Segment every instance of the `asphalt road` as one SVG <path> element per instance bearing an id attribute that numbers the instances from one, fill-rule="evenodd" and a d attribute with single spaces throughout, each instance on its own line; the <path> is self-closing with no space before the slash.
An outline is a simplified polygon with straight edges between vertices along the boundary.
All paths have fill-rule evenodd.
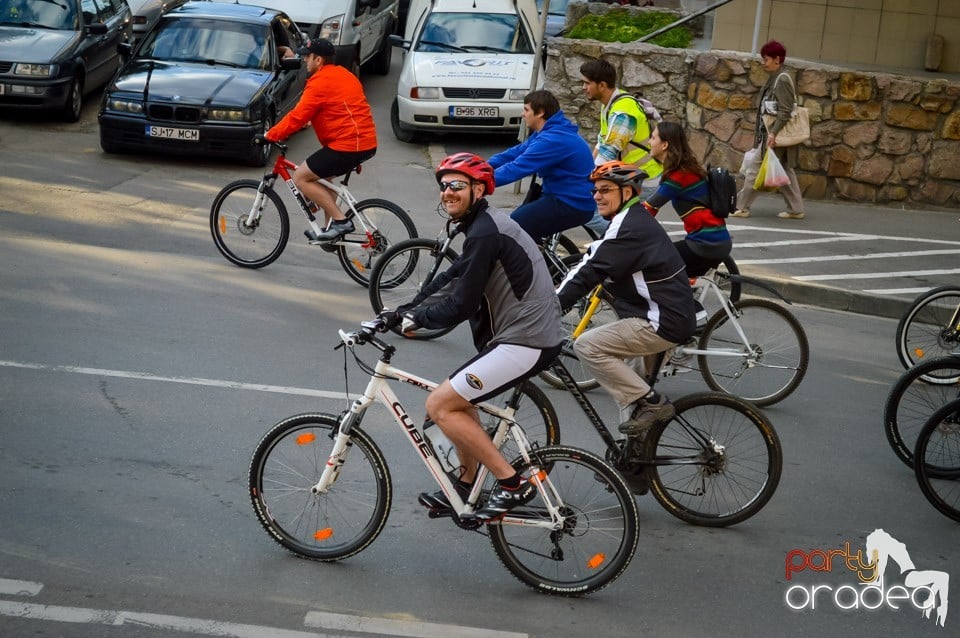
<path id="1" fill-rule="evenodd" d="M 339 564 L 322 564 L 292 558 L 268 538 L 253 516 L 245 487 L 250 454 L 268 426 L 296 412 L 341 410 L 345 403 L 326 394 L 344 390 L 344 356 L 332 351 L 338 327 L 354 325 L 370 314 L 365 291 L 348 280 L 332 257 L 302 243 L 295 221 L 289 248 L 276 263 L 258 272 L 234 268 L 216 253 L 207 230 L 208 205 L 221 185 L 259 171 L 206 160 L 103 155 L 97 147 L 94 101 L 88 99 L 81 124 L 69 127 L 31 118 L 0 121 L 0 420 L 0 457 L 5 489 L 0 491 L 0 635 L 89 636 L 503 635 L 844 636 L 955 635 L 958 619 L 949 614 L 942 630 L 913 607 L 846 610 L 859 581 L 838 553 L 825 563 L 817 550 L 857 553 L 868 534 L 881 527 L 905 545 L 916 568 L 960 575 L 957 526 L 927 505 L 908 470 L 889 451 L 880 426 L 883 398 L 901 372 L 893 350 L 894 320 L 795 306 L 811 339 L 810 373 L 795 395 L 766 411 L 784 444 L 785 465 L 779 491 L 761 513 L 733 529 L 695 528 L 673 518 L 649 497 L 640 498 L 642 539 L 633 563 L 619 581 L 587 599 L 560 599 L 529 592 L 500 566 L 484 537 L 426 517 L 415 496 L 430 483 L 382 411 L 364 422 L 385 453 L 394 478 L 395 502 L 386 530 L 365 552 Z M 510 140 L 446 140 L 433 148 L 396 144 L 386 126 L 392 78 L 365 81 L 380 124 L 381 151 L 354 185 L 356 195 L 391 198 L 410 210 L 423 236 L 438 231 L 430 157 L 462 144 L 484 153 Z M 437 379 L 473 353 L 462 327 L 441 341 L 402 345 L 396 364 Z M 567 442 L 596 450 L 601 446 L 566 394 L 549 389 Z M 705 388 L 693 374 L 668 380 L 662 388 L 673 397 Z M 315 144 L 308 130 L 294 142 L 292 156 L 301 157 Z M 413 414 L 423 396 L 411 389 L 398 392 Z M 904 580 L 892 563 L 885 573 L 886 590 Z M 356 392 L 364 379 L 351 365 L 348 389 Z M 787 557 L 808 569 L 786 576 Z M 821 587 L 811 610 L 804 592 Z M 849 586 L 836 603 L 830 592 Z"/>

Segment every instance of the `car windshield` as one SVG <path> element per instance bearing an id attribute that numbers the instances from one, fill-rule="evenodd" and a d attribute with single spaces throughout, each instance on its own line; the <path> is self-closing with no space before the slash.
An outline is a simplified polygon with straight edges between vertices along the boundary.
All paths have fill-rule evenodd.
<path id="1" fill-rule="evenodd" d="M 561 16 L 565 16 L 567 7 L 569 0 L 550 0 L 550 4 L 548 10 L 549 15 Z M 544 0 L 537 0 L 537 7 L 538 11 L 542 11 L 544 2 Z"/>
<path id="2" fill-rule="evenodd" d="M 146 38 L 138 53 L 137 57 L 170 62 L 195 62 L 229 67 L 267 69 L 270 61 L 270 52 L 267 46 L 269 27 L 226 20 L 185 17 L 166 17 Z"/>
<path id="3" fill-rule="evenodd" d="M 63 30 L 76 30 L 78 26 L 78 17 L 74 0 L 0 0 L 0 25 L 8 25 Z"/>
<path id="4" fill-rule="evenodd" d="M 425 52 L 447 52 L 452 51 L 473 52 L 520 53 L 529 54 L 534 52 L 529 36 L 521 26 L 518 14 L 465 13 L 450 13 L 434 12 L 429 15 L 414 50 Z"/>

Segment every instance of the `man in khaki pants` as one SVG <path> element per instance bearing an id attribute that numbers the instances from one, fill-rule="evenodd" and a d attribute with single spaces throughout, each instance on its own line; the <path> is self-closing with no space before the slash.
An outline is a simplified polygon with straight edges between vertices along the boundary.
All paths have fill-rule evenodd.
<path id="1" fill-rule="evenodd" d="M 628 415 L 628 419 L 619 425 L 619 432 L 641 437 L 653 424 L 671 419 L 676 411 L 667 398 L 655 392 L 626 359 L 652 356 L 686 341 L 693 335 L 696 325 L 693 297 L 683 260 L 665 231 L 641 203 L 638 190 L 646 174 L 635 166 L 616 161 L 597 167 L 592 174 L 594 199 L 602 216 L 611 221 L 602 239 L 592 244 L 584 257 L 561 282 L 557 293 L 564 311 L 602 282 L 614 296 L 613 306 L 621 320 L 586 331 L 574 344 L 574 349 L 582 363 Z"/>

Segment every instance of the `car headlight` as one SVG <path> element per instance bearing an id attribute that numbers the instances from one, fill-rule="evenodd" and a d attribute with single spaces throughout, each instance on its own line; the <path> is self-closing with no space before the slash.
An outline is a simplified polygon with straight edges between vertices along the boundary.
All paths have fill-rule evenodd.
<path id="1" fill-rule="evenodd" d="M 108 110 L 120 112 L 123 112 L 139 114 L 143 113 L 143 105 L 141 102 L 128 100 L 116 99 L 108 99 L 106 105 Z"/>
<path id="2" fill-rule="evenodd" d="M 328 19 L 321 24 L 318 36 L 328 40 L 335 45 L 340 41 L 342 26 L 344 18 L 344 14 L 341 14 Z"/>
<path id="3" fill-rule="evenodd" d="M 439 99 L 439 87 L 412 87 L 410 91 L 410 97 L 414 99 Z"/>
<path id="4" fill-rule="evenodd" d="M 508 99 L 512 101 L 522 101 L 529 92 L 529 89 L 511 89 L 508 95 Z"/>
<path id="5" fill-rule="evenodd" d="M 234 122 L 247 120 L 247 113 L 245 109 L 212 108 L 208 112 L 208 119 L 212 120 L 229 121 Z"/>
<path id="6" fill-rule="evenodd" d="M 58 71 L 58 65 L 52 64 L 16 63 L 13 67 L 13 71 L 14 75 L 41 77 L 52 77 L 56 75 Z"/>

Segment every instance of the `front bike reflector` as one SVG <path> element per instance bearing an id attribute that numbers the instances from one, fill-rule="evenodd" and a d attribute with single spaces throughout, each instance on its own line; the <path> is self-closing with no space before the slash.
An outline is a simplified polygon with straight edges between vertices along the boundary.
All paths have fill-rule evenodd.
<path id="1" fill-rule="evenodd" d="M 334 533 L 332 528 L 322 528 L 324 529 L 317 530 L 314 534 L 315 540 L 320 541 L 324 541 L 330 539 Z"/>
<path id="2" fill-rule="evenodd" d="M 606 558 L 605 554 L 601 552 L 594 555 L 587 561 L 586 566 L 590 569 L 594 570 L 598 568 L 605 562 Z"/>
<path id="3" fill-rule="evenodd" d="M 302 434 L 296 437 L 296 443 L 301 446 L 308 445 L 314 442 L 316 438 L 314 433 L 311 432 Z"/>

